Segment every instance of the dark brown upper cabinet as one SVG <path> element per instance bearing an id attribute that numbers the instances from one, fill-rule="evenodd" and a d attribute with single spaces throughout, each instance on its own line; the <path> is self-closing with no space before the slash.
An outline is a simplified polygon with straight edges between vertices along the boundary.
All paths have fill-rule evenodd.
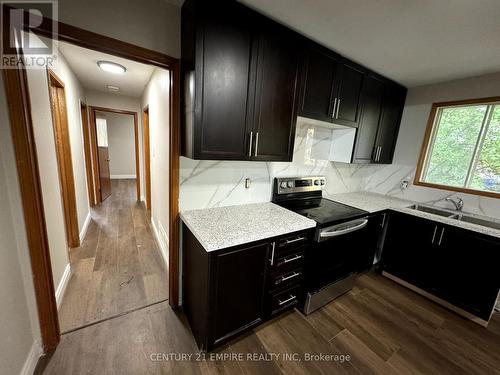
<path id="1" fill-rule="evenodd" d="M 303 56 L 303 63 L 302 84 L 300 106 L 300 115 L 306 117 L 353 127 L 357 127 L 360 113 L 360 98 L 363 79 L 365 73 L 363 68 L 349 62 L 340 56 L 320 46 L 310 43 Z"/>
<path id="2" fill-rule="evenodd" d="M 306 117 L 329 122 L 333 121 L 334 88 L 333 83 L 336 81 L 340 56 L 337 55 L 319 46 L 311 45 L 305 51 L 303 56 L 302 85 L 300 103 L 300 115 Z"/>
<path id="3" fill-rule="evenodd" d="M 379 123 L 375 146 L 374 162 L 382 164 L 388 164 L 392 163 L 393 156 L 398 133 L 407 92 L 406 88 L 391 83 L 385 84 L 381 117 Z"/>
<path id="4" fill-rule="evenodd" d="M 252 160 L 271 161 L 292 161 L 297 114 L 296 103 L 298 84 L 299 57 L 294 39 L 289 36 L 289 31 L 273 22 L 266 22 L 262 20 L 259 24 L 262 30 L 256 34 L 254 50 L 256 78 L 255 79 L 255 98 L 253 112 L 253 125 L 250 129 L 253 146 L 252 155 L 248 158 Z"/>
<path id="5" fill-rule="evenodd" d="M 380 77 L 369 74 L 365 76 L 362 88 L 361 96 L 362 108 L 353 157 L 353 163 L 369 163 L 390 164 L 392 160 L 406 95 L 406 89 Z"/>
<path id="6" fill-rule="evenodd" d="M 335 83 L 333 106 L 334 113 L 332 113 L 333 121 L 334 123 L 353 127 L 357 127 L 358 125 L 360 110 L 360 99 L 363 80 L 365 72 L 361 67 L 358 67 L 354 64 L 342 60 L 338 67 L 338 78 Z"/>
<path id="7" fill-rule="evenodd" d="M 234 1 L 212 2 L 189 0 L 182 7 L 182 73 L 184 81 L 183 90 L 183 155 L 194 159 L 209 160 L 243 160 L 292 161 L 296 117 L 296 94 L 298 74 L 298 56 L 293 33 L 283 27 Z"/>

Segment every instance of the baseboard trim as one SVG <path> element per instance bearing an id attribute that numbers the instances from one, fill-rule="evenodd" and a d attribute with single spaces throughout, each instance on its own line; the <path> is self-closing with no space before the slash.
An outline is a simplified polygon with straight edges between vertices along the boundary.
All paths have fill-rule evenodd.
<path id="1" fill-rule="evenodd" d="M 81 245 L 84 240 L 86 235 L 91 221 L 91 213 L 89 212 L 86 218 L 81 231 L 79 235 Z"/>
<path id="2" fill-rule="evenodd" d="M 135 179 L 136 177 L 136 175 L 110 175 L 110 179 Z"/>
<path id="3" fill-rule="evenodd" d="M 72 272 L 70 264 L 68 263 L 66 267 L 60 282 L 57 288 L 55 295 L 56 299 L 57 309 L 59 310 L 63 297 L 72 274 Z"/>
<path id="4" fill-rule="evenodd" d="M 22 369 L 20 373 L 20 375 L 32 375 L 34 372 L 36 368 L 39 359 L 42 355 L 42 349 L 40 345 L 37 341 L 34 341 L 32 345 Z"/>
<path id="5" fill-rule="evenodd" d="M 153 230 L 154 237 L 160 250 L 160 252 L 164 261 L 167 266 L 167 268 L 169 263 L 168 256 L 168 246 L 162 239 L 162 238 L 153 218 L 151 218 L 151 222 Z"/>

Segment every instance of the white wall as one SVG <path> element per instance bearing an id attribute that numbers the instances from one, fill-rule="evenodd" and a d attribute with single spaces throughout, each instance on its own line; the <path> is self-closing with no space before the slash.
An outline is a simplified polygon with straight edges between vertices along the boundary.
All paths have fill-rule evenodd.
<path id="1" fill-rule="evenodd" d="M 41 352 L 40 335 L 31 268 L 22 208 L 16 167 L 8 117 L 2 75 L 0 75 L 0 121 L 1 125 L 0 130 L 0 241 L 1 245 L 0 258 L 0 301 L 2 301 L 0 309 L 0 375 L 20 374 L 22 369 L 32 370 Z"/>
<path id="2" fill-rule="evenodd" d="M 86 91 L 87 104 L 91 106 L 98 106 L 107 108 L 118 109 L 136 112 L 138 115 L 139 145 L 140 177 L 141 175 L 140 182 L 141 196 L 144 197 L 144 175 L 143 140 L 142 115 L 142 109 L 143 109 L 140 98 L 131 97 L 122 95 L 91 90 Z"/>
<path id="3" fill-rule="evenodd" d="M 169 96 L 170 74 L 167 70 L 156 69 L 145 89 L 142 99 L 142 107 L 149 106 L 150 151 L 151 185 L 151 217 L 153 225 L 162 247 L 162 252 L 165 258 L 168 259 L 167 253 L 168 249 L 169 200 L 169 129 L 170 125 L 169 120 Z"/>
<path id="4" fill-rule="evenodd" d="M 176 57 L 180 57 L 180 7 L 170 4 L 164 0 L 130 0 L 126 2 L 118 0 L 88 0 L 84 1 L 78 0 L 59 0 L 59 21 L 101 34 Z"/>
<path id="5" fill-rule="evenodd" d="M 108 142 L 110 165 L 110 172 L 111 178 L 136 178 L 135 150 L 134 125 L 133 116 L 125 114 L 109 113 L 99 114 L 106 119 L 107 123 Z"/>

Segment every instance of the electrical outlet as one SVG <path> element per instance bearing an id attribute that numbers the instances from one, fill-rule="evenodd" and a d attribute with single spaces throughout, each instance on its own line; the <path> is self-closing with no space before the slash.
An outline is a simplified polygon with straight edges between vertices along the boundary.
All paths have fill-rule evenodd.
<path id="1" fill-rule="evenodd" d="M 403 191 L 408 188 L 409 184 L 409 180 L 407 179 L 406 179 L 402 181 L 400 185 L 402 191 Z"/>

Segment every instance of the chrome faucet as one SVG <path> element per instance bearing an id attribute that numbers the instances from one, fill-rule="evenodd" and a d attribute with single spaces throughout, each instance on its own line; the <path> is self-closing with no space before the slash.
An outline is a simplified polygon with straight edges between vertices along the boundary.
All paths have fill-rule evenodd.
<path id="1" fill-rule="evenodd" d="M 450 202 L 454 205 L 456 210 L 461 212 L 464 205 L 464 201 L 459 197 L 455 200 L 452 198 L 449 197 L 444 200 Z"/>

